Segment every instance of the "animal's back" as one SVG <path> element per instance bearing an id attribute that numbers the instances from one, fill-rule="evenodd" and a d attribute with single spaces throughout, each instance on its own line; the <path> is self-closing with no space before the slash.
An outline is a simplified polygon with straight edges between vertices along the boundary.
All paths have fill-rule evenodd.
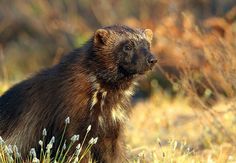
<path id="1" fill-rule="evenodd" d="M 12 144 L 17 144 L 23 155 L 27 153 L 30 148 L 35 146 L 40 138 L 43 128 L 48 128 L 52 126 L 58 115 L 57 109 L 58 101 L 60 101 L 60 97 L 58 95 L 59 88 L 58 87 L 60 79 L 59 75 L 55 70 L 55 68 L 51 68 L 41 72 L 34 76 L 17 84 L 11 88 L 0 97 L 0 135 L 5 139 L 7 143 Z"/>

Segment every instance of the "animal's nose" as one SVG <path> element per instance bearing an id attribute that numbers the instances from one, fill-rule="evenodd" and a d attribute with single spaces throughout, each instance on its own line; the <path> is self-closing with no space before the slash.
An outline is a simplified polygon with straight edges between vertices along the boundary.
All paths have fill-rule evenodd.
<path id="1" fill-rule="evenodd" d="M 157 62 L 156 56 L 155 58 L 153 55 L 151 56 L 147 59 L 148 64 L 153 65 Z"/>

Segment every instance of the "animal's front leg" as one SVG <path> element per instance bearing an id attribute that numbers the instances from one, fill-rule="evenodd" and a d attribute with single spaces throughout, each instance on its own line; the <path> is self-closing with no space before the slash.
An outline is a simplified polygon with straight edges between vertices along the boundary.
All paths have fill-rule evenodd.
<path id="1" fill-rule="evenodd" d="M 118 139 L 105 138 L 105 139 L 98 141 L 96 145 L 95 144 L 91 151 L 94 160 L 100 163 L 122 163 L 127 162 L 125 155 L 125 149 L 122 141 Z"/>

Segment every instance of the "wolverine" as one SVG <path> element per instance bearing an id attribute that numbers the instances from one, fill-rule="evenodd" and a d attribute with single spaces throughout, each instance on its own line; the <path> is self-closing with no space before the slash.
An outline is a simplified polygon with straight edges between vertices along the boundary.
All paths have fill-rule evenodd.
<path id="1" fill-rule="evenodd" d="M 80 48 L 76 49 L 63 57 L 58 64 L 41 71 L 35 75 L 15 85 L 3 94 L 0 98 L 0 135 L 10 144 L 16 144 L 24 159 L 27 155 L 31 147 L 38 148 L 42 130 L 46 128 L 48 132 L 48 137 L 54 136 L 59 139 L 62 134 L 64 127 L 64 121 L 66 117 L 70 117 L 71 122 L 66 131 L 65 137 L 68 141 L 73 134 L 79 134 L 81 141 L 86 134 L 87 128 L 91 124 L 91 130 L 86 137 L 98 137 L 98 141 L 91 149 L 91 156 L 94 161 L 104 163 L 119 163 L 126 162 L 125 151 L 123 141 L 123 132 L 126 121 L 130 111 L 130 102 L 136 78 L 141 75 L 152 69 L 157 61 L 156 57 L 150 52 L 150 48 L 153 35 L 151 29 L 136 29 L 121 25 L 113 25 L 96 30 L 92 37 Z M 88 140 L 84 142 L 84 147 L 89 143 Z M 58 146 L 59 140 L 54 143 Z M 84 162 L 88 161 L 85 157 Z"/>

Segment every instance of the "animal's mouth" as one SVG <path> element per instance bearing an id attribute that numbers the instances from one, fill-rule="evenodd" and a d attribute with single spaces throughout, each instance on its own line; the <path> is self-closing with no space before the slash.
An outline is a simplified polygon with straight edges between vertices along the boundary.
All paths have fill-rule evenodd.
<path id="1" fill-rule="evenodd" d="M 136 74 L 143 75 L 152 70 L 153 69 L 147 69 L 147 70 L 140 72 L 139 72 Z"/>
<path id="2" fill-rule="evenodd" d="M 138 75 L 143 75 L 149 71 L 152 71 L 156 63 L 155 61 L 155 63 L 147 65 L 144 67 L 139 69 L 133 70 L 128 70 L 122 66 L 119 66 L 119 71 L 126 76 L 135 75 L 135 76 Z M 142 67 L 141 64 L 140 67 Z"/>
<path id="3" fill-rule="evenodd" d="M 152 71 L 155 65 L 155 63 L 151 65 L 146 68 L 145 70 L 138 72 L 139 75 L 143 75 L 147 72 L 150 71 Z"/>
<path id="4" fill-rule="evenodd" d="M 142 72 L 137 73 L 140 75 L 144 75 L 146 71 Z"/>

